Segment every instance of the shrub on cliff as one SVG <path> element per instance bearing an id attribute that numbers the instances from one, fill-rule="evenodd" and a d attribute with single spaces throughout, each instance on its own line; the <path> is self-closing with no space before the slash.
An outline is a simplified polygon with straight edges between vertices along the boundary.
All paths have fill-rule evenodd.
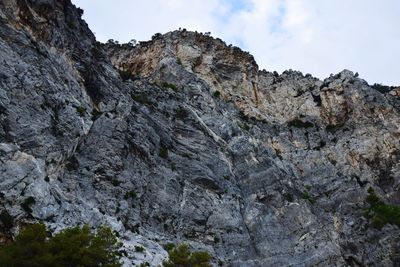
<path id="1" fill-rule="evenodd" d="M 121 246 L 112 230 L 107 227 L 101 227 L 95 234 L 90 230 L 89 226 L 69 228 L 64 230 L 52 237 L 49 237 L 44 224 L 34 224 L 26 227 L 17 237 L 15 241 L 0 248 L 0 266 L 17 267 L 79 267 L 95 267 L 99 266 L 106 267 L 120 267 L 121 263 L 119 262 L 120 254 L 119 250 Z"/>
<path id="2" fill-rule="evenodd" d="M 163 262 L 163 267 L 211 267 L 210 261 L 212 257 L 206 252 L 201 251 L 199 252 L 190 252 L 189 248 L 186 244 L 182 244 L 177 247 L 169 247 L 172 249 L 168 250 L 169 258 L 168 260 Z"/>
<path id="3" fill-rule="evenodd" d="M 371 186 L 368 190 L 368 195 L 365 201 L 370 205 L 364 212 L 364 216 L 372 221 L 372 226 L 379 229 L 383 227 L 385 224 L 389 224 L 396 225 L 400 227 L 400 207 L 398 206 L 387 204 L 382 201 L 376 194 Z"/>

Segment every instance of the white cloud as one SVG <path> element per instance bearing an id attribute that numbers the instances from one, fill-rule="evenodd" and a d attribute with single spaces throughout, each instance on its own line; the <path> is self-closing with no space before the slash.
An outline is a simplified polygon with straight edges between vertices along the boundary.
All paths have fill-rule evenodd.
<path id="1" fill-rule="evenodd" d="M 398 65 L 400 58 L 400 18 L 397 13 L 400 8 L 400 2 L 393 0 L 376 1 L 372 0 L 243 0 L 168 0 L 139 1 L 135 0 L 72 0 L 86 11 L 84 16 L 99 40 L 104 41 L 111 38 L 125 42 L 131 39 L 147 40 L 156 32 L 166 32 L 180 27 L 203 32 L 211 31 L 212 35 L 239 46 L 253 54 L 261 68 L 280 71 L 290 68 L 310 73 L 320 78 L 324 78 L 345 68 L 360 72 L 361 77 L 372 83 L 376 82 L 400 86 L 400 69 Z"/>

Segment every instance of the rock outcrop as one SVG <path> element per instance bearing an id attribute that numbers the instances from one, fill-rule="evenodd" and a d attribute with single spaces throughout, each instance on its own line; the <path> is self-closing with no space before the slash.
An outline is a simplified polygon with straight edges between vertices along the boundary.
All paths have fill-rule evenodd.
<path id="1" fill-rule="evenodd" d="M 374 228 L 363 215 L 368 188 L 372 187 L 385 202 L 400 205 L 400 105 L 398 87 L 381 93 L 347 70 L 322 81 L 296 71 L 274 72 L 260 71 L 251 55 L 206 35 L 182 30 L 154 36 L 152 40 L 135 45 L 99 44 L 81 17 L 82 13 L 67 0 L 3 0 L 0 5 L 0 221 L 2 240 L 10 239 L 25 223 L 43 221 L 54 231 L 78 224 L 89 223 L 95 227 L 108 223 L 118 232 L 129 254 L 124 260 L 126 266 L 147 262 L 156 267 L 168 255 L 162 246 L 170 242 L 184 242 L 196 249 L 208 250 L 213 256 L 215 265 L 219 262 L 225 266 L 400 266 L 400 230 L 398 226 L 386 224 L 382 229 Z M 133 248 L 137 244 L 144 245 L 145 252 L 136 252 Z"/>

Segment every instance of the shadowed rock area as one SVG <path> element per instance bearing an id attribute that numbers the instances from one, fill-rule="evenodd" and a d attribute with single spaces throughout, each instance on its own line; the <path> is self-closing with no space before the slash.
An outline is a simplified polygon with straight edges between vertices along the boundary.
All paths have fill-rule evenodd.
<path id="1" fill-rule="evenodd" d="M 213 257 L 213 264 L 227 266 L 400 266 L 400 226 L 387 224 L 381 229 L 373 227 L 364 216 L 368 188 L 372 187 L 381 199 L 392 205 L 400 205 L 400 88 L 391 87 L 378 91 L 347 69 L 322 81 L 291 69 L 280 74 L 259 69 L 251 55 L 210 36 L 184 30 L 154 35 L 151 41 L 134 44 L 98 43 L 81 16 L 83 11 L 73 6 L 69 0 L 2 0 L 0 4 L 0 238 L 3 243 L 12 238 L 24 224 L 42 221 L 54 231 L 79 224 L 89 223 L 95 227 L 108 223 L 118 233 L 126 249 L 125 267 L 147 262 L 157 267 L 168 254 L 163 247 L 167 243 L 188 243 L 192 248 L 208 251 Z M 143 245 L 145 252 L 135 252 L 134 245 Z"/>

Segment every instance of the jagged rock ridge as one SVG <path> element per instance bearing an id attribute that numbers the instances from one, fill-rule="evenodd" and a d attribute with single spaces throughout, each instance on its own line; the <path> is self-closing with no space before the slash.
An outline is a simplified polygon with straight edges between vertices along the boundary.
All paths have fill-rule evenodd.
<path id="1" fill-rule="evenodd" d="M 125 261 L 126 267 L 146 261 L 156 267 L 167 254 L 162 246 L 169 242 L 185 242 L 197 249 L 205 249 L 227 266 L 396 266 L 400 264 L 399 227 L 387 224 L 383 229 L 374 229 L 362 215 L 368 188 L 372 187 L 387 203 L 400 204 L 399 183 L 399 127 L 399 90 L 395 88 L 383 93 L 373 89 L 350 71 L 344 71 L 323 81 L 289 70 L 282 74 L 260 71 L 252 56 L 219 40 L 197 33 L 182 31 L 171 32 L 135 46 L 97 43 L 84 21 L 80 19 L 82 11 L 74 7 L 69 0 L 5 0 L 0 3 L 0 185 L 1 217 L 11 215 L 13 222 L 12 226 L 1 220 L 3 239 L 9 238 L 25 223 L 41 220 L 54 230 L 81 223 L 89 223 L 96 227 L 107 222 L 119 233 L 129 254 Z M 29 197 L 34 197 L 29 213 L 20 206 Z M 146 249 L 146 253 L 136 253 L 132 247 L 141 243 Z"/>

